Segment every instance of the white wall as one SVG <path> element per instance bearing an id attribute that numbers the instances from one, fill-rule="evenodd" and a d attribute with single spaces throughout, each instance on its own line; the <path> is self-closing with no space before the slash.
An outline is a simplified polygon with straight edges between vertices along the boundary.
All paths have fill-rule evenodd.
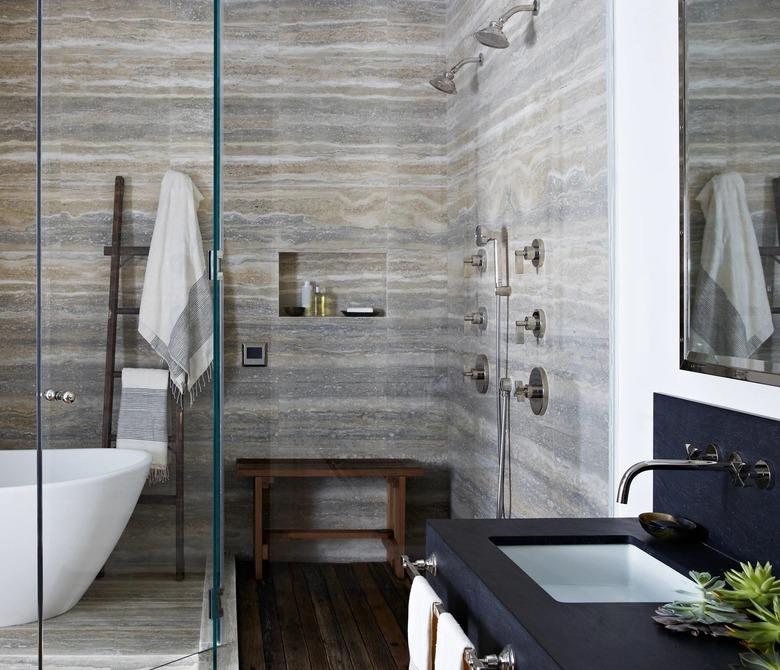
<path id="1" fill-rule="evenodd" d="M 613 0 L 614 103 L 613 116 L 614 184 L 613 195 L 614 313 L 614 441 L 613 486 L 629 464 L 652 456 L 652 395 L 658 392 L 780 420 L 780 389 L 679 370 L 678 335 L 679 331 L 678 118 L 678 45 L 677 0 Z M 626 516 L 652 509 L 651 475 L 643 474 L 632 489 L 630 506 L 616 505 L 615 516 Z"/>

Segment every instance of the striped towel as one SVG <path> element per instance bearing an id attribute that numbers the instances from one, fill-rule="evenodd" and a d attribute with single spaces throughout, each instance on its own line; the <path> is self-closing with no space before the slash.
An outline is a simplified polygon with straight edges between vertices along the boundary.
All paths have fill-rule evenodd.
<path id="1" fill-rule="evenodd" d="M 122 388 L 117 430 L 117 448 L 137 449 L 148 452 L 152 458 L 148 480 L 150 484 L 168 481 L 168 396 L 169 374 L 168 370 L 123 368 L 122 373 Z"/>

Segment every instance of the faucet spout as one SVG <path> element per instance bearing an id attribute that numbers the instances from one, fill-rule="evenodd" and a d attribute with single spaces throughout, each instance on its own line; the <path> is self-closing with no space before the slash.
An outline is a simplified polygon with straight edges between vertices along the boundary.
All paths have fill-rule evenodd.
<path id="1" fill-rule="evenodd" d="M 704 453 L 697 450 L 690 450 L 688 459 L 679 460 L 675 459 L 659 459 L 643 461 L 637 463 L 628 468 L 622 477 L 618 487 L 617 502 L 621 504 L 627 504 L 631 485 L 634 479 L 643 472 L 653 470 L 697 470 L 704 471 L 709 470 L 734 472 L 734 464 L 729 460 L 721 460 L 717 448 L 711 444 Z"/>

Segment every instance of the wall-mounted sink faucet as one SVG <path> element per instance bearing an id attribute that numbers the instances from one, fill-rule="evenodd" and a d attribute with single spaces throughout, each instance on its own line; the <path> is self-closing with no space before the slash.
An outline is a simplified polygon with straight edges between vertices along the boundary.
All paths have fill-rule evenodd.
<path id="1" fill-rule="evenodd" d="M 690 444 L 686 445 L 687 459 L 678 460 L 672 459 L 658 459 L 639 462 L 628 468 L 621 479 L 618 489 L 617 503 L 627 504 L 631 485 L 636 476 L 643 472 L 650 470 L 707 470 L 722 471 L 729 474 L 735 487 L 755 486 L 763 490 L 772 488 L 774 484 L 774 473 L 771 465 L 763 459 L 751 464 L 745 463 L 739 453 L 734 452 L 726 459 L 722 459 L 717 445 L 709 444 L 703 451 Z"/>
<path id="2" fill-rule="evenodd" d="M 487 329 L 488 319 L 487 311 L 485 307 L 479 307 L 478 311 L 464 316 L 464 322 L 467 324 L 478 327 L 479 331 L 484 331 Z"/>
<path id="3" fill-rule="evenodd" d="M 532 332 L 538 343 L 544 336 L 546 331 L 546 316 L 544 310 L 536 308 L 530 316 L 526 316 L 523 320 L 516 321 L 517 334 L 516 335 L 516 340 L 518 344 L 523 344 L 525 340 L 525 331 Z"/>
<path id="4" fill-rule="evenodd" d="M 545 249 L 544 242 L 540 239 L 534 239 L 531 245 L 515 251 L 515 266 L 516 274 L 524 274 L 524 261 L 530 261 L 534 268 L 538 269 L 544 264 L 545 256 Z"/>

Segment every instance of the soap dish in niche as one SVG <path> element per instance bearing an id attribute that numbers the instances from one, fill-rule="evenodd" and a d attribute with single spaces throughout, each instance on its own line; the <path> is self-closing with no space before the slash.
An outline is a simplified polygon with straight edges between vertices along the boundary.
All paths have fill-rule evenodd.
<path id="1" fill-rule="evenodd" d="M 346 309 L 341 311 L 342 315 L 349 317 L 370 317 L 381 316 L 382 311 L 373 307 L 349 307 Z"/>

